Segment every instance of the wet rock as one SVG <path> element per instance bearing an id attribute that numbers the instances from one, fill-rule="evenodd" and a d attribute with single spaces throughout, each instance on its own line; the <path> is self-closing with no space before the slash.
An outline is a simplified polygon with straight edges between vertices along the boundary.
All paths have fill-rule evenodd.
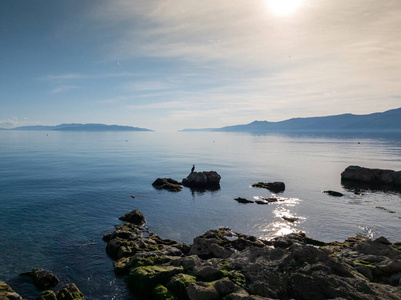
<path id="1" fill-rule="evenodd" d="M 238 197 L 238 198 L 233 199 L 236 200 L 238 202 L 243 204 L 254 203 L 254 201 L 250 200 L 249 200 L 245 198 Z"/>
<path id="2" fill-rule="evenodd" d="M 341 180 L 344 186 L 351 189 L 359 188 L 377 190 L 396 190 L 401 192 L 401 171 L 388 170 L 380 169 L 372 169 L 356 166 L 348 166 L 341 174 Z"/>
<path id="3" fill-rule="evenodd" d="M 228 228 L 221 228 L 217 230 L 210 230 L 195 238 L 189 252 L 177 251 L 179 243 L 169 240 L 164 240 L 150 232 L 148 238 L 136 238 L 144 243 L 142 248 L 136 248 L 135 253 L 119 259 L 116 263 L 121 264 L 125 271 L 127 284 L 139 299 L 214 299 L 314 299 L 401 299 L 400 277 L 401 273 L 401 243 L 392 243 L 383 237 L 374 240 L 361 236 L 351 237 L 343 242 L 326 243 L 309 238 L 303 233 L 294 233 L 267 241 L 262 240 L 255 237 L 234 232 Z M 132 236 L 126 233 L 115 233 L 108 242 L 119 239 L 129 249 L 136 240 L 129 240 Z M 177 256 L 167 256 L 167 253 Z"/>
<path id="4" fill-rule="evenodd" d="M 178 192 L 182 190 L 182 183 L 170 178 L 158 178 L 151 184 L 157 189 L 165 189 L 172 192 Z"/>
<path id="5" fill-rule="evenodd" d="M 191 172 L 187 177 L 182 180 L 182 184 L 187 187 L 198 189 L 212 189 L 212 190 L 221 188 L 220 187 L 220 182 L 221 176 L 215 171 L 205 171 L 201 172 Z"/>
<path id="6" fill-rule="evenodd" d="M 128 213 L 118 218 L 123 221 L 129 222 L 135 225 L 142 225 L 146 223 L 146 220 L 144 216 L 140 210 L 139 209 L 135 209 L 135 210 Z"/>
<path id="7" fill-rule="evenodd" d="M 260 182 L 253 184 L 252 187 L 256 187 L 268 189 L 274 193 L 278 193 L 286 191 L 285 190 L 285 184 L 282 182 L 271 182 L 267 183 L 261 182 Z"/>
<path id="8" fill-rule="evenodd" d="M 22 297 L 15 292 L 12 288 L 3 281 L 0 281 L 0 299 L 5 300 L 9 299 L 10 300 L 22 300 Z"/>
<path id="9" fill-rule="evenodd" d="M 59 291 L 57 293 L 57 300 L 85 300 L 85 298 L 81 291 L 78 288 L 74 283 L 69 283 L 71 284 L 66 284 L 60 287 Z"/>
<path id="10" fill-rule="evenodd" d="M 38 297 L 37 300 L 57 300 L 57 297 L 55 292 L 51 290 L 46 290 L 42 292 L 41 293 Z"/>
<path id="11" fill-rule="evenodd" d="M 20 274 L 20 276 L 28 276 L 32 278 L 34 285 L 43 290 L 51 288 L 57 285 L 60 281 L 50 270 L 38 269 L 32 269 L 31 271 L 24 273 Z"/>
<path id="12" fill-rule="evenodd" d="M 331 196 L 336 197 L 343 197 L 344 195 L 342 193 L 330 190 L 327 190 L 322 192 L 325 193 Z"/>

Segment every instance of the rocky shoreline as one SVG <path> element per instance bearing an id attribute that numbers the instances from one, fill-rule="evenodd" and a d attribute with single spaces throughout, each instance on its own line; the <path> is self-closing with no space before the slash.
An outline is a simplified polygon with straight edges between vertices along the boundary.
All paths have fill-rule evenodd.
<path id="1" fill-rule="evenodd" d="M 262 299 L 401 299 L 401 243 L 392 243 L 383 237 L 373 240 L 360 236 L 351 237 L 344 241 L 327 243 L 311 239 L 302 233 L 296 233 L 276 238 L 270 241 L 262 240 L 255 237 L 234 232 L 227 227 L 208 231 L 204 234 L 195 238 L 192 245 L 161 238 L 146 227 L 146 219 L 138 209 L 124 216 L 125 224 L 117 225 L 115 231 L 103 237 L 108 255 L 115 260 L 114 267 L 116 274 L 124 276 L 128 288 L 140 299 L 189 299 L 193 300 L 210 299 L 237 299 L 241 300 Z"/>

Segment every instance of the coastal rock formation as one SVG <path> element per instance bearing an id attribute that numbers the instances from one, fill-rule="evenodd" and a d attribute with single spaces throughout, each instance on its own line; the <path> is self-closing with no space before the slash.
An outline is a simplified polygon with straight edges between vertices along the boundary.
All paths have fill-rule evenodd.
<path id="1" fill-rule="evenodd" d="M 171 178 L 158 178 L 151 184 L 157 189 L 165 189 L 172 192 L 178 192 L 182 190 L 182 188 L 181 183 Z"/>
<path id="2" fill-rule="evenodd" d="M 372 169 L 356 166 L 348 166 L 341 174 L 341 180 L 344 186 L 348 188 L 362 188 L 376 190 L 397 190 L 401 192 L 401 171 L 388 170 L 378 169 Z"/>
<path id="3" fill-rule="evenodd" d="M 285 190 L 285 184 L 282 182 L 271 182 L 267 183 L 261 182 L 260 182 L 253 184 L 252 187 L 256 187 L 268 189 L 274 193 L 278 193 L 286 191 Z"/>
<path id="4" fill-rule="evenodd" d="M 383 237 L 373 240 L 360 236 L 352 237 L 342 242 L 326 243 L 309 238 L 304 233 L 294 233 L 267 241 L 235 232 L 227 228 L 208 231 L 204 234 L 195 238 L 192 246 L 169 240 L 162 239 L 153 233 L 144 234 L 143 228 L 128 223 L 116 227 L 116 231 L 103 237 L 107 244 L 106 250 L 116 261 L 114 265 L 116 273 L 126 275 L 126 283 L 135 295 L 141 299 L 325 299 L 401 299 L 401 243 L 392 243 Z"/>
<path id="5" fill-rule="evenodd" d="M 0 299 L 9 300 L 20 300 L 24 299 L 18 294 L 8 285 L 3 281 L 0 281 Z"/>
<path id="6" fill-rule="evenodd" d="M 220 187 L 220 182 L 221 176 L 215 171 L 205 171 L 201 172 L 191 172 L 187 177 L 182 180 L 182 184 L 187 187 L 193 188 L 206 189 L 212 189 L 212 190 L 221 188 Z"/>

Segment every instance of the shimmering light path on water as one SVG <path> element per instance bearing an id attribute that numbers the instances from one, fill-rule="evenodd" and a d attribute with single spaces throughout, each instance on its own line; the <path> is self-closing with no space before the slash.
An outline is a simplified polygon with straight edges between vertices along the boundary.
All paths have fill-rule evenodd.
<path id="1" fill-rule="evenodd" d="M 150 229 L 162 237 L 190 243 L 194 237 L 210 229 L 225 225 L 236 231 L 265 238 L 300 230 L 305 231 L 310 237 L 326 241 L 341 240 L 359 233 L 375 237 L 383 235 L 393 241 L 400 241 L 401 195 L 367 192 L 362 195 L 356 195 L 343 189 L 340 183 L 340 173 L 350 165 L 401 170 L 401 135 L 358 135 L 274 134 L 260 135 L 225 133 L 89 132 L 46 132 L 0 131 L 0 227 L 0 279 L 14 284 L 17 292 L 33 297 L 37 291 L 30 285 L 22 283 L 17 274 L 39 267 L 51 269 L 65 282 L 75 282 L 88 299 L 131 299 L 121 279 L 115 277 L 111 261 L 106 254 L 102 235 L 113 230 L 115 224 L 119 224 L 118 216 L 138 207 L 145 215 Z M 216 170 L 222 177 L 220 191 L 193 194 L 188 188 L 176 193 L 155 190 L 151 184 L 157 177 L 169 177 L 180 180 L 188 175 L 193 163 L 197 170 Z M 286 191 L 275 196 L 265 189 L 251 188 L 252 184 L 260 181 L 283 181 L 286 185 Z M 253 200 L 277 196 L 280 201 L 266 205 L 236 203 L 233 198 L 241 197 Z M 346 197 L 334 198 L 321 192 L 329 189 L 344 193 Z M 391 213 L 375 207 L 382 207 L 395 212 Z"/>

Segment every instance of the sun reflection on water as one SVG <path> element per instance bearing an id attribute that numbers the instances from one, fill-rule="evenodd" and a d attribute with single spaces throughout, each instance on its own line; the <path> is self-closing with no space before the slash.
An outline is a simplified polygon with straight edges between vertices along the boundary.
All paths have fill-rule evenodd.
<path id="1" fill-rule="evenodd" d="M 259 229 L 266 233 L 260 238 L 268 240 L 278 236 L 281 236 L 300 231 L 297 227 L 300 223 L 305 221 L 307 218 L 297 215 L 291 210 L 295 207 L 302 201 L 298 198 L 294 198 L 276 197 L 273 193 L 272 197 L 266 199 L 266 198 L 259 196 L 255 196 L 254 199 L 261 201 L 266 201 L 265 205 L 266 204 L 272 205 L 276 205 L 275 209 L 272 210 L 273 218 L 273 222 L 266 224 L 261 224 Z M 277 199 L 274 201 L 271 199 Z"/>

